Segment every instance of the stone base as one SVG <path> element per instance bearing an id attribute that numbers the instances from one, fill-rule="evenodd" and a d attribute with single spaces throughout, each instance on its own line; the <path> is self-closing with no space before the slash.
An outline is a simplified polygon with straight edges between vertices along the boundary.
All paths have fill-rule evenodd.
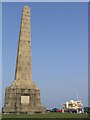
<path id="1" fill-rule="evenodd" d="M 11 87 L 7 87 L 6 89 L 5 96 L 5 104 L 3 108 L 3 113 L 28 113 L 26 114 L 38 112 L 39 113 L 45 112 L 46 108 L 45 110 L 45 107 L 42 106 L 40 100 L 40 90 L 38 89 L 21 88 L 15 87 L 9 86 Z"/>

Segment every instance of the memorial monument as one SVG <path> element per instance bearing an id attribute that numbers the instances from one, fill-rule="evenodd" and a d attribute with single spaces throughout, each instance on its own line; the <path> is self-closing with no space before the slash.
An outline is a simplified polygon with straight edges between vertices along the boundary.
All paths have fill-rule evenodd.
<path id="1" fill-rule="evenodd" d="M 35 112 L 45 112 L 45 107 L 43 107 L 40 101 L 40 91 L 36 84 L 32 81 L 32 71 L 31 54 L 31 40 L 30 23 L 30 8 L 28 6 L 24 6 L 22 13 L 22 16 L 20 28 L 19 40 L 18 47 L 17 57 L 16 64 L 15 79 L 11 85 L 12 86 L 7 87 L 5 93 L 5 101 L 3 109 L 3 113 L 27 113 L 27 114 Z"/>

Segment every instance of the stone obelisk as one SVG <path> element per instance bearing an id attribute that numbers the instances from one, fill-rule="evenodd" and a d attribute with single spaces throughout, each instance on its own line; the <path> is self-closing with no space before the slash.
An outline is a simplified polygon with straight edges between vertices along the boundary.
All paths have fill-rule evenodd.
<path id="1" fill-rule="evenodd" d="M 32 71 L 31 54 L 31 44 L 30 21 L 30 8 L 28 6 L 24 6 L 22 13 L 22 16 L 20 28 L 19 40 L 18 47 L 17 57 L 16 64 L 15 79 L 11 85 L 12 86 L 10 86 L 6 88 L 5 97 L 5 103 L 3 108 L 3 112 L 6 113 L 26 113 L 28 114 L 32 112 L 45 112 L 45 107 L 42 106 L 40 100 L 40 91 L 38 87 L 36 85 L 32 80 Z"/>

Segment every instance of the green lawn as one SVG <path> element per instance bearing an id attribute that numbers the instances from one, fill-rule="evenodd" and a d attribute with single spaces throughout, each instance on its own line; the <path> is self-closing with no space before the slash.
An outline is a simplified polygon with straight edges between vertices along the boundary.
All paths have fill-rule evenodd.
<path id="1" fill-rule="evenodd" d="M 68 113 L 47 113 L 43 114 L 4 114 L 3 113 L 2 118 L 88 118 L 88 115 L 84 114 Z"/>

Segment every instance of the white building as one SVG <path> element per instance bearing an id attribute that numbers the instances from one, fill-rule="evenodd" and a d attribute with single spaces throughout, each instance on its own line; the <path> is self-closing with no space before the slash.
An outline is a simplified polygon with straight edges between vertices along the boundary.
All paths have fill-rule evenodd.
<path id="1" fill-rule="evenodd" d="M 63 106 L 63 111 L 66 112 L 72 112 L 83 113 L 83 106 L 82 101 L 76 100 L 77 101 L 71 100 L 70 101 L 65 103 Z"/>

